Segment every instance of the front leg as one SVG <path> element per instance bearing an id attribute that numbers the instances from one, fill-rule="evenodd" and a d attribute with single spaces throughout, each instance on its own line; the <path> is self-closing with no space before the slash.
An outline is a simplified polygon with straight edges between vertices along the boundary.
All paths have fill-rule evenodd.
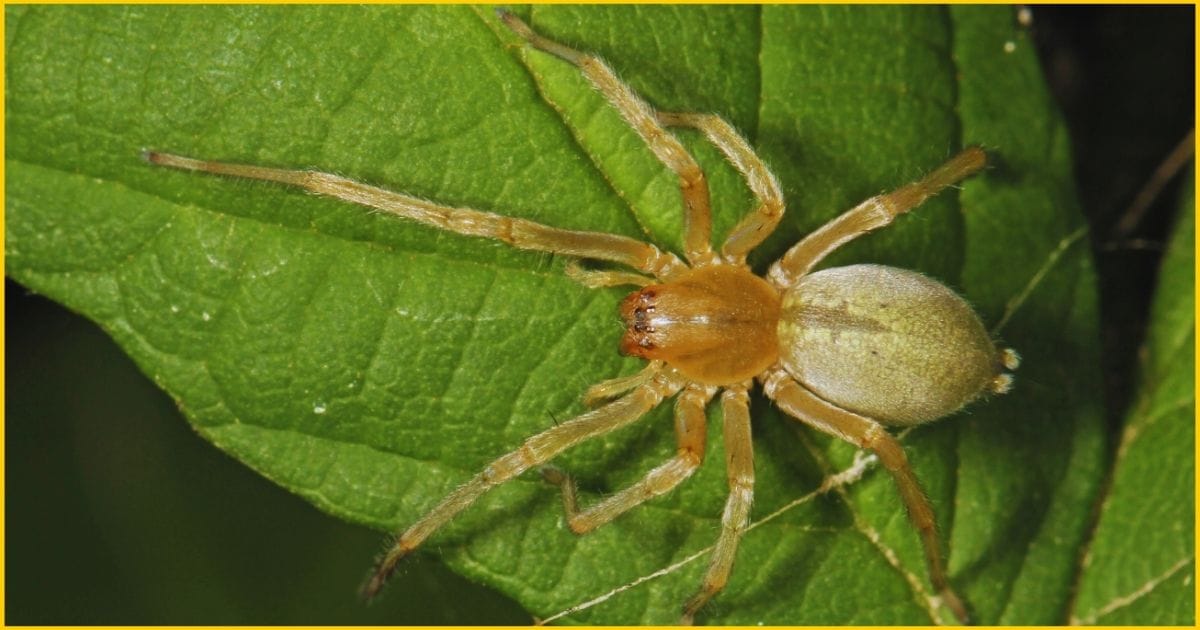
<path id="1" fill-rule="evenodd" d="M 151 164 L 218 175 L 276 182 L 347 202 L 359 204 L 391 215 L 416 221 L 436 228 L 464 235 L 495 239 L 517 248 L 613 262 L 625 265 L 657 278 L 668 276 L 684 266 L 673 254 L 662 252 L 652 245 L 628 237 L 606 233 L 565 230 L 526 220 L 473 209 L 449 207 L 321 171 L 283 169 L 203 160 L 155 151 L 145 151 L 142 156 Z"/>

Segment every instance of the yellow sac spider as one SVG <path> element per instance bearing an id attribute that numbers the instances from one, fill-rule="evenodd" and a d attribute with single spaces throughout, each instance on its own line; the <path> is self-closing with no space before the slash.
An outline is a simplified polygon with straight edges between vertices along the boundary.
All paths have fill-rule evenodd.
<path id="1" fill-rule="evenodd" d="M 715 115 L 659 112 L 644 102 L 601 60 L 540 36 L 513 14 L 498 9 L 499 20 L 530 45 L 574 64 L 636 131 L 659 160 L 678 176 L 685 209 L 683 260 L 646 243 L 620 235 L 566 230 L 477 210 L 447 207 L 326 173 L 228 164 L 147 151 L 144 158 L 155 165 L 284 183 L 461 234 L 497 239 L 518 248 L 613 263 L 624 268 L 600 270 L 567 269 L 570 276 L 589 287 L 638 286 L 619 306 L 626 328 L 619 350 L 648 361 L 636 375 L 605 381 L 588 389 L 583 398 L 595 408 L 525 440 L 518 449 L 499 457 L 401 533 L 380 560 L 363 593 L 376 595 L 400 560 L 487 491 L 535 467 L 560 488 L 571 531 L 582 534 L 597 528 L 647 500 L 672 490 L 701 466 L 706 440 L 706 406 L 720 393 L 729 492 L 716 545 L 698 592 L 683 605 L 682 622 L 686 623 L 725 586 L 749 517 L 755 487 L 748 392 L 755 384 L 788 415 L 819 430 L 874 452 L 893 478 L 923 545 L 930 578 L 945 604 L 965 623 L 967 608 L 948 582 L 932 509 L 897 440 L 884 427 L 922 424 L 946 416 L 985 394 L 1008 392 L 1019 360 L 1014 350 L 997 347 L 971 307 L 947 287 L 918 273 L 893 267 L 863 264 L 812 271 L 821 260 L 847 242 L 886 225 L 935 194 L 984 168 L 986 154 L 970 146 L 918 181 L 864 201 L 803 238 L 773 264 L 764 278 L 752 274 L 745 257 L 777 227 L 786 206 L 774 175 L 733 127 Z M 545 464 L 568 448 L 631 423 L 669 398 L 675 398 L 676 455 L 634 484 L 590 506 L 579 507 L 572 478 Z M 744 177 L 759 206 L 735 226 L 718 251 L 711 246 L 710 198 L 704 172 L 669 130 L 670 126 L 698 129 Z"/>

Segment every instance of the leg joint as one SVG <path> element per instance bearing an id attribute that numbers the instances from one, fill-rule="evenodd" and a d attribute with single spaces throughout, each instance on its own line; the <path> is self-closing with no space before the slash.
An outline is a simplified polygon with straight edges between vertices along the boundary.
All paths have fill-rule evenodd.
<path id="1" fill-rule="evenodd" d="M 686 446 L 677 450 L 676 458 L 680 461 L 682 467 L 687 474 L 690 474 L 702 464 L 703 457 L 703 453 L 692 446 Z"/>

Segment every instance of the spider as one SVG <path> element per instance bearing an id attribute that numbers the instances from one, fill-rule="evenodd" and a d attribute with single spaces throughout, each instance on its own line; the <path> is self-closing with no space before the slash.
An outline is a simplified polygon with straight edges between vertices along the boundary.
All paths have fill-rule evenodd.
<path id="1" fill-rule="evenodd" d="M 1009 391 L 1019 355 L 994 343 L 972 308 L 949 288 L 916 272 L 879 265 L 860 264 L 814 271 L 817 264 L 843 244 L 884 225 L 986 166 L 985 152 L 969 146 L 920 180 L 864 201 L 795 243 L 761 278 L 752 272 L 745 259 L 778 226 L 786 206 L 776 178 L 741 135 L 716 114 L 658 112 L 633 92 L 602 60 L 542 36 L 513 14 L 498 8 L 499 20 L 530 46 L 575 65 L 678 178 L 684 205 L 683 259 L 647 243 L 620 235 L 566 230 L 472 209 L 448 207 L 326 173 L 206 161 L 149 150 L 143 155 L 150 163 L 174 168 L 283 183 L 460 234 L 496 239 L 518 248 L 611 263 L 618 268 L 587 269 L 571 264 L 567 275 L 588 287 L 636 286 L 619 307 L 625 330 L 619 352 L 648 360 L 640 373 L 597 383 L 583 394 L 589 411 L 528 438 L 517 449 L 499 457 L 397 536 L 362 589 L 368 598 L 377 594 L 400 561 L 487 491 L 535 467 L 560 490 L 569 528 L 578 535 L 589 532 L 648 500 L 671 491 L 701 466 L 706 444 L 706 407 L 720 394 L 729 491 L 716 544 L 698 592 L 684 604 L 681 622 L 686 623 L 727 584 L 741 537 L 748 525 L 755 488 L 748 391 L 756 384 L 786 414 L 818 430 L 873 452 L 893 478 L 922 544 L 930 579 L 945 605 L 965 623 L 967 608 L 948 581 L 931 506 L 897 441 L 885 428 L 919 425 L 950 414 L 986 394 Z M 676 454 L 635 483 L 589 506 L 580 506 L 573 478 L 547 463 L 571 446 L 628 425 L 670 398 L 675 398 Z M 702 133 L 743 176 L 758 205 L 733 228 L 718 251 L 712 247 L 709 193 L 704 172 L 668 128 L 692 128 Z"/>

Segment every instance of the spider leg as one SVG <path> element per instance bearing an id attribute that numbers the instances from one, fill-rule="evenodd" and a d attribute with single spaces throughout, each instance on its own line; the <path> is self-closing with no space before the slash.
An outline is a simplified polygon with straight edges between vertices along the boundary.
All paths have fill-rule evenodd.
<path id="1" fill-rule="evenodd" d="M 465 509 L 487 491 L 556 456 L 565 450 L 587 439 L 615 430 L 636 420 L 682 388 L 683 384 L 673 370 L 664 370 L 652 379 L 621 398 L 526 439 L 517 449 L 496 459 L 469 481 L 452 492 L 428 513 L 398 536 L 393 546 L 382 557 L 362 592 L 369 599 L 377 594 L 400 560 L 461 511 Z"/>
<path id="2" fill-rule="evenodd" d="M 650 381 L 662 368 L 663 361 L 649 361 L 643 369 L 632 375 L 605 380 L 588 388 L 582 397 L 583 404 L 590 408 L 594 407 L 621 394 Z"/>
<path id="3" fill-rule="evenodd" d="M 714 255 L 711 245 L 711 221 L 708 185 L 703 171 L 679 141 L 661 126 L 653 109 L 616 76 L 615 72 L 598 57 L 581 52 L 541 36 L 515 15 L 502 9 L 497 9 L 497 15 L 510 30 L 536 48 L 574 64 L 633 128 L 659 160 L 678 175 L 685 208 L 684 246 L 686 258 L 693 264 L 712 262 Z"/>
<path id="4" fill-rule="evenodd" d="M 728 235 L 721 249 L 722 255 L 737 262 L 742 262 L 745 256 L 773 232 L 783 215 L 785 208 L 783 196 L 779 184 L 774 175 L 741 135 L 725 120 L 714 114 L 658 112 L 658 120 L 662 125 L 690 127 L 701 131 L 726 157 L 744 178 L 749 188 L 759 202 L 758 208 L 752 213 L 745 216 Z"/>
<path id="5" fill-rule="evenodd" d="M 359 204 L 390 214 L 459 234 L 496 239 L 518 248 L 616 262 L 657 277 L 683 265 L 674 255 L 662 252 L 652 245 L 627 237 L 605 233 L 565 230 L 526 220 L 465 208 L 452 208 L 366 184 L 336 175 L 317 171 L 291 170 L 201 160 L 159 152 L 147 151 L 144 156 L 150 163 L 174 168 L 281 183 L 345 201 Z"/>
<path id="6" fill-rule="evenodd" d="M 864 234 L 890 224 L 896 217 L 917 207 L 933 195 L 982 169 L 986 163 L 986 155 L 980 147 L 968 147 L 920 180 L 901 187 L 891 192 L 870 198 L 825 224 L 801 240 L 770 268 L 768 279 L 779 289 L 786 289 L 810 271 L 819 261 L 844 244 Z"/>
<path id="7" fill-rule="evenodd" d="M 768 371 L 763 381 L 764 392 L 785 412 L 804 423 L 843 440 L 874 452 L 894 479 L 911 521 L 919 533 L 924 551 L 931 581 L 944 603 L 962 623 L 969 623 L 965 606 L 948 581 L 944 564 L 932 508 L 908 462 L 902 446 L 878 421 L 844 410 L 821 399 L 797 383 L 784 370 L 776 368 Z"/>
<path id="8" fill-rule="evenodd" d="M 578 509 L 576 487 L 572 478 L 557 468 L 549 467 L 543 468 L 543 477 L 561 488 L 564 509 L 567 515 L 569 528 L 576 534 L 584 534 L 611 521 L 625 512 L 650 499 L 668 492 L 693 474 L 703 461 L 706 439 L 706 425 L 705 406 L 714 393 L 712 389 L 694 385 L 686 388 L 676 400 L 675 415 L 675 427 L 678 447 L 676 455 L 663 464 L 653 469 L 637 482 L 585 509 Z"/>
<path id="9" fill-rule="evenodd" d="M 738 545 L 749 524 L 750 514 L 754 491 L 753 451 L 747 385 L 728 387 L 722 395 L 723 425 L 729 494 L 722 517 L 721 530 L 699 592 L 686 603 L 681 623 L 690 625 L 696 612 L 724 588 L 731 572 Z"/>
<path id="10" fill-rule="evenodd" d="M 597 288 L 629 285 L 643 287 L 653 283 L 652 278 L 636 273 L 618 270 L 595 270 L 585 269 L 579 265 L 576 260 L 566 266 L 565 273 L 569 278 L 589 288 Z"/>

